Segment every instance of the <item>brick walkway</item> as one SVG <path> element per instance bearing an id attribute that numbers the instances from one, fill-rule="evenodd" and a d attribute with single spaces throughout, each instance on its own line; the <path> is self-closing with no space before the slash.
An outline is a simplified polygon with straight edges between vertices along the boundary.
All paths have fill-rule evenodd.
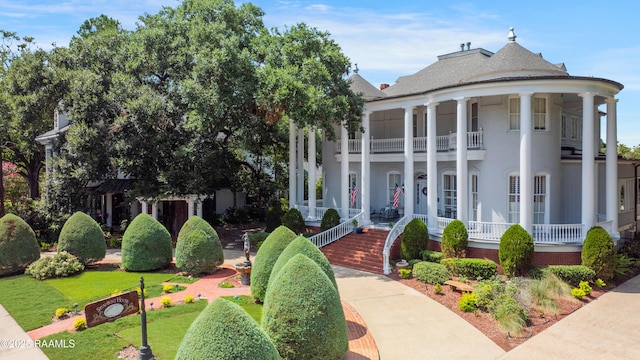
<path id="1" fill-rule="evenodd" d="M 174 303 L 183 302 L 187 294 L 196 297 L 199 293 L 201 298 L 210 301 L 220 296 L 250 295 L 250 287 L 220 288 L 219 283 L 238 274 L 231 264 L 222 264 L 220 270 L 191 284 L 179 284 L 187 288 L 177 293 L 165 294 L 155 298 L 145 299 L 145 308 L 149 310 L 153 301 L 153 309 L 157 310 L 162 308 L 160 300 L 165 297 L 170 297 Z M 375 342 L 362 317 L 346 302 L 342 302 L 349 333 L 349 351 L 342 360 L 379 360 L 379 355 Z M 29 331 L 28 334 L 33 340 L 64 331 L 74 332 L 73 323 L 79 316 L 75 316 Z M 115 262 L 106 260 L 103 262 Z"/>

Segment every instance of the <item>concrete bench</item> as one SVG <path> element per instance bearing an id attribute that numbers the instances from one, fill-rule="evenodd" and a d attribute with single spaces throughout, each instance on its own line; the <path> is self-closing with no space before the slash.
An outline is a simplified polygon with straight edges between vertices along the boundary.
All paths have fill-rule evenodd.
<path id="1" fill-rule="evenodd" d="M 453 291 L 469 292 L 473 292 L 473 287 L 470 285 L 459 281 L 449 280 L 444 283 L 444 285 L 449 285 Z"/>

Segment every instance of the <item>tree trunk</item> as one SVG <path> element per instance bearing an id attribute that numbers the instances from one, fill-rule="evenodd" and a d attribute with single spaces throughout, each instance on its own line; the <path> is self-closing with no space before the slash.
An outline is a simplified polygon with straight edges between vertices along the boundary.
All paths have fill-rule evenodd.
<path id="1" fill-rule="evenodd" d="M 4 175 L 1 168 L 2 168 L 3 161 L 2 152 L 2 146 L 0 146 L 0 218 L 4 216 L 5 214 L 5 209 L 4 204 L 5 194 L 4 185 L 3 181 L 4 181 L 3 177 Z"/>
<path id="2" fill-rule="evenodd" d="M 37 163 L 31 165 L 28 170 L 26 180 L 28 185 L 29 197 L 34 200 L 40 199 L 39 183 L 41 164 Z"/>

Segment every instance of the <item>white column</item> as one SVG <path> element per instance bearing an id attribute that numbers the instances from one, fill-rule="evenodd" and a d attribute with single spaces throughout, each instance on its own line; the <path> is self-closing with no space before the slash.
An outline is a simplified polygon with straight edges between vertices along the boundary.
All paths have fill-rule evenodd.
<path id="1" fill-rule="evenodd" d="M 316 179 L 316 134 L 315 127 L 309 126 L 308 130 L 308 196 L 309 214 L 307 220 L 314 221 L 316 220 L 316 189 L 315 185 Z"/>
<path id="2" fill-rule="evenodd" d="M 289 206 L 292 207 L 296 202 L 296 128 L 293 120 L 289 118 Z"/>
<path id="3" fill-rule="evenodd" d="M 461 220 L 466 226 L 468 219 L 468 174 L 467 151 L 467 98 L 456 98 L 457 104 L 457 141 L 456 160 L 457 204 L 457 219 Z"/>
<path id="4" fill-rule="evenodd" d="M 148 214 L 148 202 L 144 200 L 141 200 L 141 213 Z"/>
<path id="5" fill-rule="evenodd" d="M 370 215 L 370 112 L 364 112 L 362 120 L 362 124 L 364 131 L 362 134 L 361 152 L 362 156 L 361 167 L 361 206 L 364 213 L 362 222 L 365 224 L 371 224 Z"/>
<path id="6" fill-rule="evenodd" d="M 201 218 L 203 217 L 203 204 L 202 200 L 197 200 L 196 203 L 196 215 Z"/>
<path id="7" fill-rule="evenodd" d="M 582 151 L 582 213 L 582 223 L 584 226 L 584 235 L 594 225 L 595 199 L 594 191 L 595 163 L 595 148 L 593 140 L 594 136 L 594 93 L 586 93 L 579 94 L 583 99 L 583 128 Z"/>
<path id="8" fill-rule="evenodd" d="M 606 147 L 606 220 L 612 222 L 612 236 L 617 239 L 620 235 L 618 228 L 618 199 L 617 195 L 618 169 L 617 162 L 618 158 L 617 149 L 617 99 L 613 98 L 609 98 L 605 100 L 607 104 Z"/>
<path id="9" fill-rule="evenodd" d="M 533 230 L 533 179 L 531 162 L 532 160 L 532 133 L 533 129 L 531 105 L 532 93 L 524 93 L 520 95 L 520 159 L 519 168 L 520 190 L 520 224 L 525 230 L 531 234 Z"/>
<path id="10" fill-rule="evenodd" d="M 107 193 L 106 196 L 106 216 L 107 216 L 106 220 L 106 224 L 109 228 L 110 227 L 114 224 L 112 224 L 113 212 L 113 194 L 111 193 Z"/>
<path id="11" fill-rule="evenodd" d="M 187 217 L 189 218 L 193 217 L 194 213 L 194 199 L 190 197 L 186 199 L 188 207 L 188 212 Z"/>
<path id="12" fill-rule="evenodd" d="M 408 107 L 404 108 L 405 112 L 404 117 L 404 212 L 405 216 L 411 216 L 414 212 L 414 195 L 415 191 L 414 186 L 414 167 L 413 144 L 413 112 L 414 108 L 413 105 Z"/>
<path id="13" fill-rule="evenodd" d="M 302 129 L 298 129 L 298 138 L 297 161 L 297 187 L 296 204 L 302 205 L 304 202 L 304 168 L 303 164 L 304 160 L 304 129 L 300 128 Z M 293 203 L 289 205 L 293 208 Z"/>
<path id="14" fill-rule="evenodd" d="M 158 201 L 153 201 L 152 204 L 152 214 L 151 214 L 153 218 L 157 220 L 158 218 Z"/>
<path id="15" fill-rule="evenodd" d="M 342 209 L 341 215 L 342 219 L 349 219 L 349 211 L 350 199 L 351 195 L 349 192 L 349 159 L 348 136 L 348 131 L 345 126 L 341 126 L 341 180 L 340 184 L 341 188 L 340 194 L 341 198 L 340 201 L 341 211 Z"/>
<path id="16" fill-rule="evenodd" d="M 437 169 L 437 143 L 436 120 L 436 107 L 440 104 L 436 103 L 429 103 L 427 106 L 427 188 L 428 224 L 428 229 L 434 231 L 437 227 L 438 204 L 437 187 L 438 174 Z"/>

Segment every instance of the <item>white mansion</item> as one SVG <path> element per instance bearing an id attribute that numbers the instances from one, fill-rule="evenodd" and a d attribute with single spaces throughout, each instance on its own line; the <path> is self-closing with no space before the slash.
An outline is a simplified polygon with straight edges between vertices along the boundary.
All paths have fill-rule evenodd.
<path id="1" fill-rule="evenodd" d="M 362 120 L 363 133 L 349 134 L 344 127 L 335 127 L 340 139 L 335 142 L 324 140 L 322 144 L 323 188 L 322 208 L 339 208 L 344 219 L 355 215 L 354 208 L 361 209 L 360 222 L 369 223 L 379 217 L 399 222 L 418 217 L 424 219 L 433 238 L 438 238 L 443 228 L 453 219 L 460 219 L 467 227 L 473 247 L 495 248 L 496 242 L 511 223 L 518 223 L 535 237 L 536 249 L 555 247 L 561 252 L 571 252 L 581 245 L 586 230 L 595 225 L 602 225 L 617 239 L 624 230 L 635 230 L 637 194 L 635 167 L 630 161 L 617 158 L 616 95 L 623 87 L 621 83 L 601 78 L 569 75 L 564 64 L 554 64 L 518 44 L 512 28 L 507 44 L 496 53 L 480 48 L 461 47 L 461 51 L 439 56 L 438 61 L 412 75 L 400 77 L 395 84 L 374 87 L 356 72 L 351 78 L 352 88 L 366 99 Z M 291 204 L 297 204 L 309 218 L 313 219 L 322 213 L 316 206 L 315 194 L 309 191 L 308 208 L 304 205 L 295 170 L 301 168 L 302 132 L 290 124 L 291 171 L 290 194 Z M 309 162 L 315 161 L 315 142 L 311 136 L 309 147 Z M 394 197 L 399 186 L 402 192 L 394 209 Z M 606 153 L 601 153 L 601 137 L 606 144 Z M 601 129 L 601 117 L 607 128 Z"/>

